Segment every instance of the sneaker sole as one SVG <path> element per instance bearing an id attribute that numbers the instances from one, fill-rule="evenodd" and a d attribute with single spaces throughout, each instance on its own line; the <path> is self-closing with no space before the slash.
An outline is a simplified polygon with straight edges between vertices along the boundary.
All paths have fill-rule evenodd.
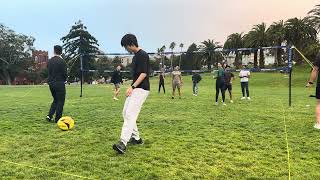
<path id="1" fill-rule="evenodd" d="M 113 147 L 113 149 L 119 153 L 120 154 L 124 154 L 125 152 L 124 151 L 120 149 L 114 144 Z"/>

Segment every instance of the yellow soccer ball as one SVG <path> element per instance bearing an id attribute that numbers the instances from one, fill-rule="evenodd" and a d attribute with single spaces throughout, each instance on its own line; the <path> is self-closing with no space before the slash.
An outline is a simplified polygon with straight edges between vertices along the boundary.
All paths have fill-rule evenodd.
<path id="1" fill-rule="evenodd" d="M 58 122 L 57 123 L 58 127 L 62 130 L 65 131 L 73 129 L 74 127 L 75 122 L 74 121 L 71 117 L 67 116 L 60 118 Z"/>

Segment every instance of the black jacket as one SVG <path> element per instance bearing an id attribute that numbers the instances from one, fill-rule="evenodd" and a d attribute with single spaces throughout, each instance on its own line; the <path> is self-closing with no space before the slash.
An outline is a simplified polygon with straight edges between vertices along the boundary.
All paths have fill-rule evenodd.
<path id="1" fill-rule="evenodd" d="M 67 67 L 66 63 L 62 58 L 58 56 L 53 56 L 49 61 L 47 66 L 48 68 L 48 83 L 57 82 L 65 82 L 67 79 Z"/>
<path id="2" fill-rule="evenodd" d="M 200 82 L 202 78 L 201 77 L 199 74 L 194 74 L 192 77 L 192 81 L 198 83 Z"/>

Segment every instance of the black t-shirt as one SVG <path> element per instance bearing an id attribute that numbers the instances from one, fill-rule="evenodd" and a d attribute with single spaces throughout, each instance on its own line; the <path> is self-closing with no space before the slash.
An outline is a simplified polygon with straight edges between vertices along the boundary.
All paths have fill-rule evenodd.
<path id="1" fill-rule="evenodd" d="M 231 79 L 234 77 L 234 74 L 230 72 L 226 71 L 225 72 L 224 77 L 226 85 L 230 85 L 231 83 L 230 84 Z"/>
<path id="2" fill-rule="evenodd" d="M 164 74 L 162 73 L 160 73 L 159 78 L 160 78 L 160 82 L 164 82 Z"/>
<path id="3" fill-rule="evenodd" d="M 49 61 L 47 67 L 48 65 L 48 83 L 57 82 L 65 82 L 67 78 L 67 67 L 66 63 L 62 58 L 58 56 L 53 56 Z"/>
<path id="4" fill-rule="evenodd" d="M 122 77 L 120 71 L 116 70 L 113 72 L 113 74 L 111 80 L 112 83 L 116 84 L 123 83 Z"/>
<path id="5" fill-rule="evenodd" d="M 136 53 L 135 54 L 134 58 L 133 56 L 132 65 L 133 83 L 137 80 L 141 73 L 146 73 L 147 75 L 145 78 L 136 88 L 141 88 L 145 90 L 150 90 L 149 77 L 149 56 L 146 52 L 141 49 Z"/>

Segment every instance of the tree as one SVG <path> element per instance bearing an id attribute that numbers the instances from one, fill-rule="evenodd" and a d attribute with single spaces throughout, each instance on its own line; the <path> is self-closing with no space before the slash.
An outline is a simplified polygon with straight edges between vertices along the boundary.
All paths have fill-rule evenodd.
<path id="1" fill-rule="evenodd" d="M 282 44 L 285 40 L 285 27 L 283 19 L 278 22 L 273 22 L 275 23 L 271 24 L 267 31 L 268 41 L 269 41 L 268 44 L 272 46 L 281 46 Z M 284 51 L 280 48 L 277 48 L 276 51 L 275 55 L 276 57 L 275 65 L 278 66 L 283 64 L 282 56 Z"/>
<path id="2" fill-rule="evenodd" d="M 244 44 L 243 37 L 242 33 L 234 33 L 228 36 L 223 48 L 226 49 L 236 49 L 244 47 Z M 234 52 L 236 56 L 235 58 L 235 62 L 234 64 L 238 69 L 241 64 L 241 55 L 238 50 L 233 50 L 230 52 Z"/>
<path id="3" fill-rule="evenodd" d="M 317 32 L 312 23 L 311 24 L 308 18 L 299 19 L 297 18 L 291 18 L 293 19 L 288 19 L 285 23 L 285 38 L 287 42 L 288 45 L 293 45 L 302 51 L 306 51 L 304 50 L 311 44 L 316 44 L 317 42 Z M 296 58 L 297 65 L 302 63 L 302 59 Z"/>
<path id="4" fill-rule="evenodd" d="M 202 42 L 202 45 L 200 45 L 200 49 L 202 57 L 202 58 L 207 65 L 208 66 L 208 70 L 211 70 L 211 65 L 216 63 L 218 62 L 218 58 L 213 58 L 216 57 L 217 57 L 222 54 L 219 53 L 218 55 L 215 51 L 215 49 L 223 47 L 218 43 L 220 42 L 216 42 L 213 40 L 208 39 L 208 40 Z"/>
<path id="5" fill-rule="evenodd" d="M 320 4 L 318 5 L 316 5 L 308 14 L 309 16 L 307 17 L 311 23 L 312 23 L 314 28 L 319 31 L 320 29 Z"/>
<path id="6" fill-rule="evenodd" d="M 18 34 L 4 25 L 0 24 L 0 79 L 2 79 L 7 83 L 5 84 L 11 85 L 13 79 L 20 73 L 21 73 L 31 66 L 33 62 L 31 57 L 31 53 L 33 49 L 33 44 L 35 40 L 33 37 L 24 35 L 22 34 Z"/>
<path id="7" fill-rule="evenodd" d="M 179 46 L 180 48 L 180 54 L 179 65 L 179 69 L 181 65 L 182 52 L 182 49 L 184 46 L 183 42 L 182 44 L 181 42 Z"/>
<path id="8" fill-rule="evenodd" d="M 200 64 L 199 61 L 198 63 L 199 58 L 198 54 L 194 52 L 197 52 L 199 50 L 197 45 L 194 43 L 192 43 L 188 48 L 186 53 L 185 55 L 181 55 L 181 69 L 189 70 L 201 68 L 196 66 Z"/>
<path id="9" fill-rule="evenodd" d="M 265 23 L 260 23 L 262 24 L 254 25 L 254 26 L 250 32 L 244 37 L 246 46 L 254 48 L 264 47 L 267 46 L 268 42 L 267 32 L 267 28 Z M 264 68 L 265 67 L 264 56 L 264 50 L 262 49 L 260 49 L 259 60 L 259 66 L 260 68 Z M 257 51 L 255 51 L 254 67 L 257 67 L 257 61 L 256 57 L 257 55 Z"/>
<path id="10" fill-rule="evenodd" d="M 173 70 L 172 62 L 174 57 L 173 51 L 176 45 L 176 43 L 174 42 L 172 42 L 169 47 L 170 48 L 172 53 L 171 60 L 171 69 Z"/>
<path id="11" fill-rule="evenodd" d="M 72 78 L 76 77 L 80 77 L 80 54 L 82 54 L 83 58 L 83 68 L 86 69 L 94 69 L 94 60 L 97 56 L 93 55 L 99 53 L 98 45 L 99 46 L 98 42 L 95 37 L 94 37 L 87 31 L 87 27 L 80 21 L 77 21 L 71 28 L 71 29 L 67 35 L 61 38 L 62 41 L 65 54 L 65 58 L 68 64 L 73 64 L 72 68 L 69 66 L 70 71 L 68 75 Z M 84 77 L 85 81 L 90 81 L 90 80 L 93 75 L 92 73 L 86 73 Z M 77 61 L 74 63 L 70 61 L 72 61 Z"/>
<path id="12" fill-rule="evenodd" d="M 161 65 L 162 63 L 162 67 L 163 69 L 164 65 L 165 61 L 164 63 L 165 57 L 165 53 L 164 55 L 166 47 L 164 44 L 160 49 L 160 52 L 162 56 L 162 60 Z"/>

